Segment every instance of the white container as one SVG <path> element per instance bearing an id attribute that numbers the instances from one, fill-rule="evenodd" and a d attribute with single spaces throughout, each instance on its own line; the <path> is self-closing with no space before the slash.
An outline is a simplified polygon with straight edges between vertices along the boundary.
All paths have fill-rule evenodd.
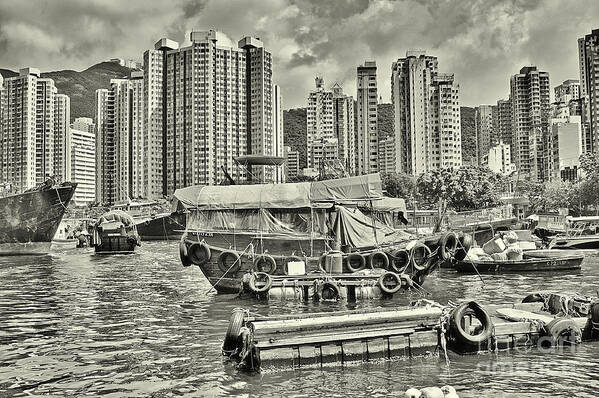
<path id="1" fill-rule="evenodd" d="M 306 273 L 305 266 L 305 262 L 303 261 L 292 261 L 287 264 L 287 267 L 288 275 L 305 275 Z"/>
<path id="2" fill-rule="evenodd" d="M 483 245 L 483 249 L 486 254 L 490 255 L 495 253 L 499 253 L 503 252 L 506 248 L 505 244 L 501 238 L 495 238 L 491 240 L 490 240 Z"/>

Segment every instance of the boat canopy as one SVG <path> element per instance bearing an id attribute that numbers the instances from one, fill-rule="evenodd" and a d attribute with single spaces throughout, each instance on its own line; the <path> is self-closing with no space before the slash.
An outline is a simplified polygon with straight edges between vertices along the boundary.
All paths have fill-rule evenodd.
<path id="1" fill-rule="evenodd" d="M 352 204 L 356 205 L 362 202 L 379 202 L 383 197 L 380 175 L 378 173 L 332 180 L 295 183 L 218 186 L 193 186 L 175 190 L 173 206 L 175 210 L 182 209 L 222 210 L 233 209 L 273 209 L 326 208 L 336 204 Z M 399 205 L 399 201 L 394 201 L 394 205 Z M 402 208 L 405 209 L 405 201 Z"/>
<path id="2" fill-rule="evenodd" d="M 101 225 L 106 223 L 121 222 L 126 228 L 135 224 L 133 219 L 130 215 L 125 212 L 121 210 L 112 210 L 99 217 L 97 221 L 96 220 L 96 225 Z"/>

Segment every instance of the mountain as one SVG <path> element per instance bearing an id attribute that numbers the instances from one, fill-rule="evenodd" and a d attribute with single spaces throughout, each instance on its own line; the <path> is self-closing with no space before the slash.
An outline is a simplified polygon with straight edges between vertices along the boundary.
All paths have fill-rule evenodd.
<path id="1" fill-rule="evenodd" d="M 306 161 L 307 153 L 307 126 L 306 122 L 307 112 L 306 108 L 296 108 L 283 111 L 284 133 L 284 145 L 289 146 L 294 150 L 298 150 L 300 157 L 300 168 L 307 167 L 307 159 Z"/>
<path id="2" fill-rule="evenodd" d="M 109 87 L 110 79 L 128 77 L 131 71 L 131 69 L 112 62 L 102 62 L 88 68 L 83 71 L 79 72 L 72 70 L 65 70 L 41 73 L 41 77 L 53 79 L 59 93 L 69 95 L 71 102 L 71 119 L 79 117 L 94 117 L 94 97 L 96 89 Z M 4 69 L 0 69 L 0 74 L 5 78 L 18 75 L 19 73 Z"/>
<path id="3" fill-rule="evenodd" d="M 461 119 L 461 131 L 462 153 L 463 164 L 464 163 L 476 164 L 476 146 L 475 123 L 475 108 L 471 107 L 460 107 Z"/>

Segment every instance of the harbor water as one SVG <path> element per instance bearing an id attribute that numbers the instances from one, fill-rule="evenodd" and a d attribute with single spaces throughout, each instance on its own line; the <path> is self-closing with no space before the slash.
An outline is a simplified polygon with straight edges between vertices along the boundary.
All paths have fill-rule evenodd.
<path id="1" fill-rule="evenodd" d="M 210 287 L 197 267 L 183 268 L 179 262 L 177 242 L 144 243 L 134 255 L 97 256 L 89 249 L 64 251 L 41 257 L 0 257 L 0 396 L 99 396 L 114 397 L 229 396 L 370 396 L 374 397 L 401 396 L 407 388 L 452 384 L 462 397 L 597 397 L 599 393 L 599 342 L 587 343 L 575 348 L 542 352 L 532 349 L 466 356 L 450 355 L 451 363 L 447 364 L 442 356 L 434 355 L 409 359 L 296 370 L 266 369 L 261 374 L 243 374 L 221 356 L 220 347 L 232 308 L 243 307 L 263 315 L 285 313 L 402 305 L 423 296 L 415 293 L 382 301 L 360 302 L 356 304 L 338 303 L 257 302 L 209 292 Z M 471 298 L 487 303 L 513 302 L 540 289 L 596 295 L 599 284 L 599 255 L 590 253 L 584 261 L 582 271 L 575 274 L 483 275 L 482 280 L 476 275 L 461 276 L 447 270 L 435 272 L 424 284 L 428 298 L 443 303 Z"/>

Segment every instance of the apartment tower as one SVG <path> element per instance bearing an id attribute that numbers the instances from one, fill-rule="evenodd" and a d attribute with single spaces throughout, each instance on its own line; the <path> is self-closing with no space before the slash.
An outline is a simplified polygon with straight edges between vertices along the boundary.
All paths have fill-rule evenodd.
<path id="1" fill-rule="evenodd" d="M 357 174 L 364 174 L 373 173 L 378 171 L 378 150 L 379 140 L 377 124 L 378 110 L 377 71 L 376 61 L 366 61 L 364 64 L 357 67 L 357 95 L 356 99 L 357 125 L 356 143 L 357 149 L 357 165 L 356 170 Z"/>
<path id="2" fill-rule="evenodd" d="M 589 144 L 584 147 L 584 152 L 596 152 L 599 147 L 599 29 L 594 29 L 590 34 L 578 39 L 578 47 L 580 78 L 580 95 L 583 100 L 583 104 L 584 114 L 582 119 L 585 126 L 585 137 L 583 141 Z"/>
<path id="3" fill-rule="evenodd" d="M 510 94 L 512 102 L 512 131 L 513 135 L 511 152 L 517 169 L 523 177 L 542 182 L 549 178 L 549 156 L 548 149 L 550 106 L 549 74 L 538 70 L 535 66 L 521 68 L 520 74 L 512 75 L 510 83 Z"/>

